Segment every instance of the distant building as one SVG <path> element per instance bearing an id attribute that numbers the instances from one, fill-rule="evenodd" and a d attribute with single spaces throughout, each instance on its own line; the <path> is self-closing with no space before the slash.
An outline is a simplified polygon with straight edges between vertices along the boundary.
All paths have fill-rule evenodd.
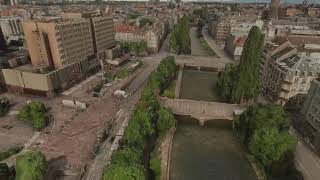
<path id="1" fill-rule="evenodd" d="M 305 57 L 301 56 L 296 48 L 288 41 L 281 44 L 276 44 L 271 42 L 266 45 L 261 62 L 259 71 L 263 90 L 264 93 L 277 103 L 284 105 L 290 98 L 294 97 L 299 94 L 307 94 L 310 87 L 311 81 L 315 79 L 320 71 L 320 66 L 319 62 L 314 62 Z"/>
<path id="2" fill-rule="evenodd" d="M 21 25 L 21 18 L 17 17 L 13 17 L 9 16 L 11 17 L 0 17 L 0 26 L 2 30 L 3 34 L 6 39 L 12 36 L 20 36 L 24 33 L 23 32 Z"/>
<path id="3" fill-rule="evenodd" d="M 271 18 L 274 19 L 278 19 L 280 6 L 280 0 L 271 0 L 270 15 Z"/>
<path id="4" fill-rule="evenodd" d="M 116 41 L 123 42 L 139 42 L 143 41 L 147 43 L 148 52 L 158 52 L 161 44 L 166 34 L 166 28 L 163 22 L 159 21 L 157 21 L 151 26 L 146 26 L 142 28 L 141 28 L 137 26 L 130 25 L 126 23 L 118 22 L 115 25 L 115 37 Z"/>
<path id="5" fill-rule="evenodd" d="M 230 33 L 231 28 L 230 21 L 227 17 L 223 17 L 219 16 L 220 17 L 216 17 L 209 22 L 208 29 L 209 32 L 208 33 L 219 43 L 223 44 L 227 38 L 229 33 Z"/>
<path id="6" fill-rule="evenodd" d="M 219 16 L 217 16 L 209 22 L 208 29 L 210 35 L 220 44 L 224 45 L 226 41 L 230 34 L 237 36 L 249 35 L 248 34 L 249 32 L 252 27 L 255 26 L 259 27 L 259 29 L 262 29 L 263 25 L 263 21 L 258 19 L 260 17 L 251 17 L 229 16 L 225 17 Z"/>

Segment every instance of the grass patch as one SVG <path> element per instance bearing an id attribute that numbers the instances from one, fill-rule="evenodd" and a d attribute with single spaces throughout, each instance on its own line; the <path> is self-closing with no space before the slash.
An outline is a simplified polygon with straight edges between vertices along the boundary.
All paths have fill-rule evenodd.
<path id="1" fill-rule="evenodd" d="M 200 37 L 200 43 L 203 48 L 207 51 L 209 56 L 216 56 L 216 54 L 204 39 L 203 37 Z"/>
<path id="2" fill-rule="evenodd" d="M 17 146 L 19 147 L 14 147 L 9 149 L 9 150 L 2 152 L 0 152 L 0 161 L 2 161 L 6 159 L 15 154 L 19 153 L 23 148 L 22 146 Z"/>

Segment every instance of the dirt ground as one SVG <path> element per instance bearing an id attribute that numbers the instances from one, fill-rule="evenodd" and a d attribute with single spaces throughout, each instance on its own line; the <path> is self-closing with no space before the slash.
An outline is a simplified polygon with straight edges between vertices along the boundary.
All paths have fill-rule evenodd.
<path id="1" fill-rule="evenodd" d="M 140 71 L 139 69 L 128 77 L 120 81 L 115 82 L 106 93 L 103 97 L 98 98 L 91 95 L 90 90 L 101 80 L 101 76 L 97 76 L 93 79 L 69 95 L 62 95 L 52 98 L 40 97 L 29 95 L 19 95 L 8 93 L 3 94 L 0 96 L 6 96 L 9 100 L 12 106 L 9 111 L 19 111 L 27 102 L 36 100 L 42 102 L 46 105 L 50 118 L 48 126 L 42 131 L 40 135 L 31 145 L 28 149 L 39 150 L 44 154 L 49 162 L 50 174 L 54 176 L 62 172 L 69 174 L 74 177 L 78 177 L 79 173 L 83 171 L 85 167 L 94 157 L 97 146 L 97 133 L 105 130 L 115 117 L 120 108 L 120 104 L 125 104 L 123 99 L 116 98 L 112 94 L 115 90 L 119 89 L 126 84 L 132 81 L 132 80 Z M 29 141 L 34 134 L 32 127 L 26 123 L 17 120 L 15 115 L 7 115 L 1 118 L 0 123 L 0 151 L 18 145 L 22 145 Z M 79 110 L 62 106 L 62 99 L 76 100 L 87 103 L 88 108 L 84 110 Z"/>

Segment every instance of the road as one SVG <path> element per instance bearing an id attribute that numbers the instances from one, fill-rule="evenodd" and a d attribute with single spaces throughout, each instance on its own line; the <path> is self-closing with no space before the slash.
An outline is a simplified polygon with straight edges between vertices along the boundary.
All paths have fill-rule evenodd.
<path id="1" fill-rule="evenodd" d="M 302 141 L 296 131 L 292 128 L 290 129 L 290 133 L 297 137 L 298 141 L 295 154 L 295 162 L 298 169 L 303 173 L 305 180 L 316 180 L 320 178 L 320 160 L 318 156 L 316 155 L 304 145 Z"/>
<path id="2" fill-rule="evenodd" d="M 208 56 L 208 52 L 202 47 L 199 39 L 197 35 L 197 29 L 196 27 L 192 27 L 190 30 L 191 46 L 191 55 L 196 56 Z"/>
<path id="3" fill-rule="evenodd" d="M 209 45 L 217 55 L 218 56 L 226 63 L 234 63 L 236 62 L 232 60 L 224 51 L 214 40 L 208 33 L 208 29 L 207 25 L 203 27 L 202 32 L 204 38 L 207 42 Z"/>

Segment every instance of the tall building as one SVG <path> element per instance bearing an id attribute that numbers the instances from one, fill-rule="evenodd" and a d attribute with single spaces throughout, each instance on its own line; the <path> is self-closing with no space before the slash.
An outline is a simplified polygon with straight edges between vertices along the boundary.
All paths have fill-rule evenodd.
<path id="1" fill-rule="evenodd" d="M 27 45 L 30 55 L 33 67 L 42 67 L 52 69 L 50 68 L 58 69 L 75 62 L 87 59 L 94 54 L 93 43 L 91 33 L 90 20 L 80 20 L 71 21 L 53 22 L 37 22 L 33 21 L 27 22 L 23 22 L 22 25 L 24 32 Z"/>
<path id="2" fill-rule="evenodd" d="M 320 132 L 320 79 L 313 81 L 310 88 L 302 109 L 302 113 L 305 117 L 307 121 L 316 131 Z"/>
<path id="3" fill-rule="evenodd" d="M 115 39 L 114 26 L 113 20 L 112 17 L 108 17 L 107 16 L 103 17 L 94 17 L 91 19 L 92 29 L 92 34 L 94 45 L 94 50 L 96 54 L 99 54 L 106 51 L 106 50 L 111 48 L 116 45 Z"/>
<path id="4" fill-rule="evenodd" d="M 2 29 L 3 34 L 5 38 L 7 38 L 11 36 L 20 36 L 24 33 L 23 32 L 21 25 L 21 18 L 19 17 L 0 17 L 0 26 Z"/>
<path id="5" fill-rule="evenodd" d="M 115 38 L 114 27 L 113 18 L 109 16 L 101 16 L 95 12 L 87 12 L 83 13 L 62 13 L 62 19 L 69 20 L 73 20 L 86 19 L 90 21 L 91 25 L 91 29 L 94 48 L 94 52 L 99 58 L 102 57 L 103 59 L 106 50 L 111 48 L 115 46 L 116 44 Z"/>
<path id="6" fill-rule="evenodd" d="M 272 0 L 271 2 L 270 13 L 270 17 L 273 19 L 278 19 L 280 6 L 280 0 Z"/>

